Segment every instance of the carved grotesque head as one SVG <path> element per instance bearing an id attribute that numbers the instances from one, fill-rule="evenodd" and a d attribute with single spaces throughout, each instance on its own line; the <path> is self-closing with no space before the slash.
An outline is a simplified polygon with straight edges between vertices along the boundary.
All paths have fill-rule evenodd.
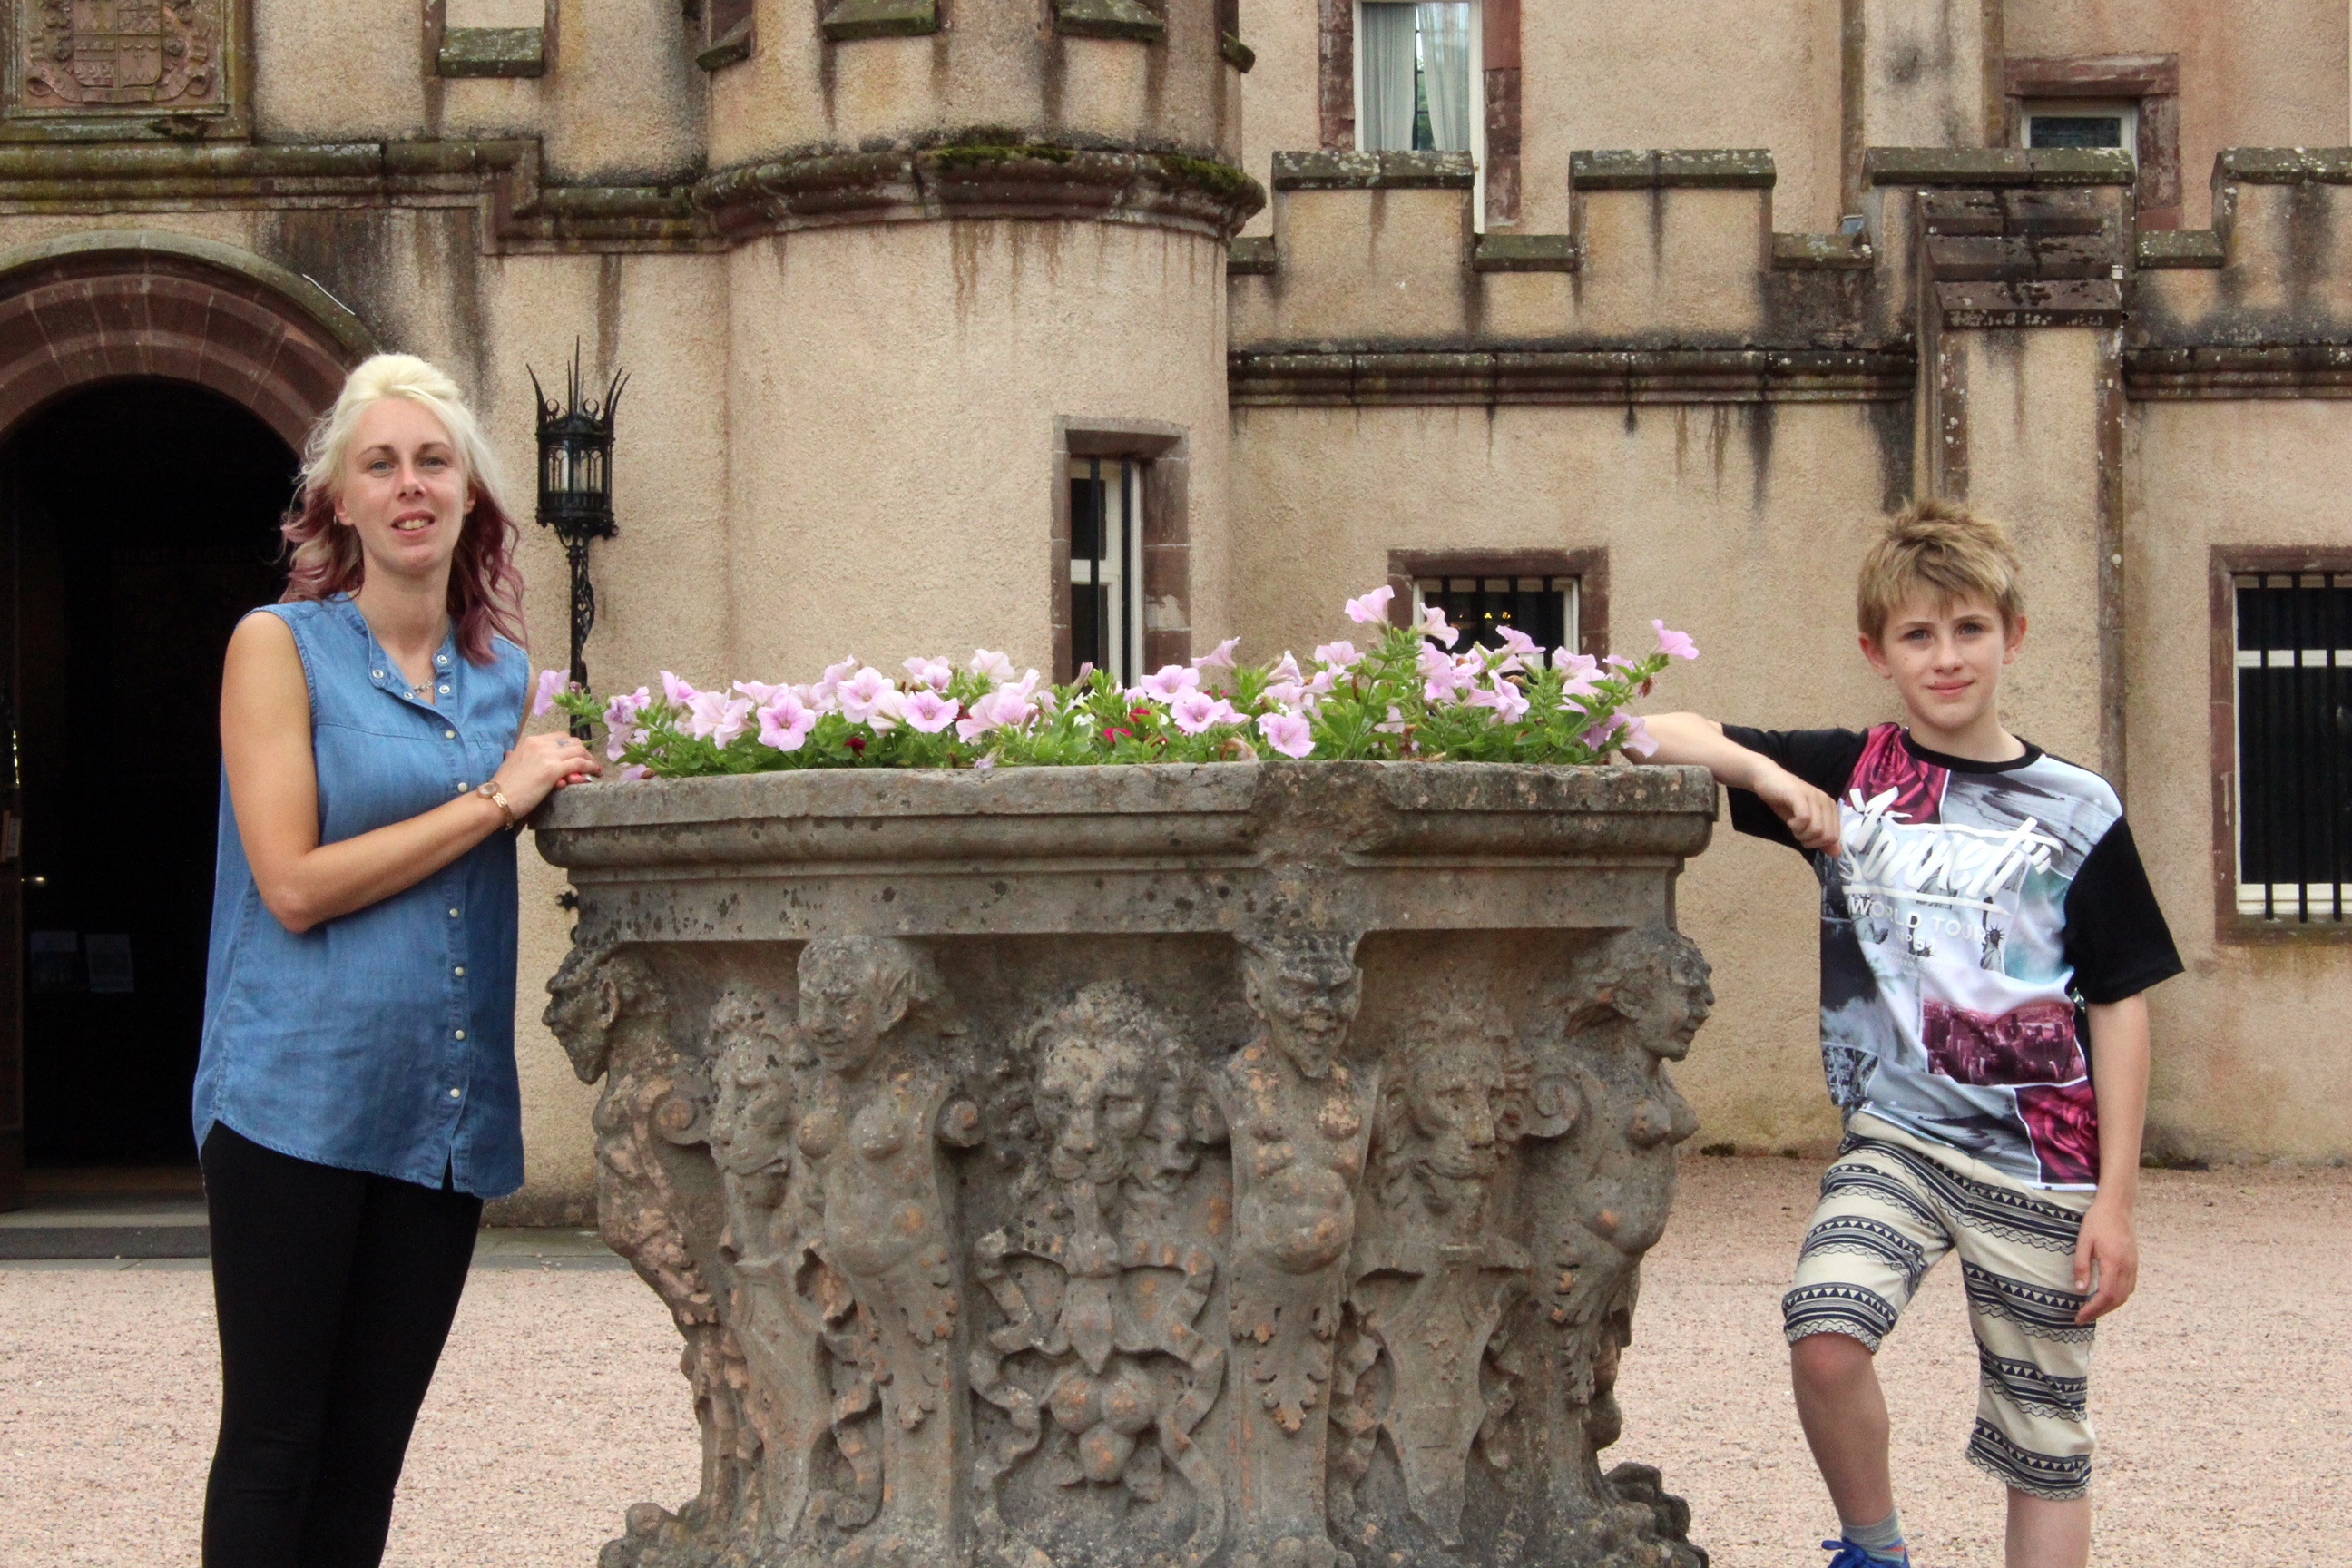
<path id="1" fill-rule="evenodd" d="M 573 946 L 547 986 L 551 998 L 541 1019 L 562 1042 L 581 1082 L 593 1083 L 605 1073 L 611 1050 L 611 1034 L 625 1016 L 634 1012 L 657 1016 L 661 1009 L 656 983 L 639 958 L 607 946 Z"/>
<path id="2" fill-rule="evenodd" d="M 1353 961 L 1358 939 L 1352 934 L 1310 933 L 1243 939 L 1244 995 L 1247 1005 L 1264 1021 L 1269 1039 L 1296 1069 L 1309 1079 L 1327 1077 L 1345 1043 L 1361 1001 L 1361 972 Z"/>
<path id="3" fill-rule="evenodd" d="M 1710 1013 L 1716 1000 L 1709 983 L 1710 968 L 1695 943 L 1680 933 L 1662 926 L 1619 932 L 1603 942 L 1593 954 L 1583 987 L 1588 999 L 1583 1011 L 1586 1026 L 1619 1018 L 1630 1026 L 1634 1040 L 1654 1057 L 1679 1060 L 1685 1057 L 1695 1036 Z"/>
<path id="4" fill-rule="evenodd" d="M 1107 1190 L 1126 1179 L 1155 1189 L 1171 1185 L 1190 1167 L 1183 1148 L 1189 1127 L 1182 1049 L 1165 1025 L 1133 990 L 1115 982 L 1089 985 L 1033 1029 L 1029 1039 L 1037 1062 L 1034 1105 L 1038 1125 L 1048 1143 L 1048 1169 L 1058 1182 L 1088 1181 Z"/>
<path id="5" fill-rule="evenodd" d="M 1475 1207 L 1475 1194 L 1497 1172 L 1506 1148 L 1524 1133 L 1522 1100 L 1528 1068 L 1513 1052 L 1508 1022 L 1496 1005 L 1461 995 L 1449 995 L 1406 1025 L 1397 1058 L 1385 1083 L 1377 1136 L 1380 1163 L 1392 1183 L 1415 1180 L 1432 1209 L 1447 1210 L 1465 1203 Z"/>
<path id="6" fill-rule="evenodd" d="M 863 1071 L 878 1056 L 884 1038 L 913 1012 L 937 998 L 940 986 L 928 955 L 910 942 L 891 937 L 815 938 L 804 945 L 798 963 L 798 1022 L 801 1034 L 828 1071 L 853 1076 Z"/>

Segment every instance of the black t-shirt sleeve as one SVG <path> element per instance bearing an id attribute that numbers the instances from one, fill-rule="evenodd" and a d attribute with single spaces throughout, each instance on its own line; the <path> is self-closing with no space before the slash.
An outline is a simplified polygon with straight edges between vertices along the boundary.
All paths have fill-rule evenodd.
<path id="1" fill-rule="evenodd" d="M 2184 971 L 2168 925 L 2152 891 L 2127 822 L 2118 817 L 2085 858 L 2067 894 L 2062 949 L 2074 972 L 2075 987 L 2086 1003 L 2102 1005 L 2124 1000 Z"/>
<path id="2" fill-rule="evenodd" d="M 1842 797 L 1868 742 L 1864 732 L 1843 730 L 1775 731 L 1726 724 L 1724 736 L 1740 746 L 1762 755 L 1835 799 Z M 1753 792 L 1729 787 L 1727 795 L 1734 830 L 1806 852 L 1779 816 Z"/>

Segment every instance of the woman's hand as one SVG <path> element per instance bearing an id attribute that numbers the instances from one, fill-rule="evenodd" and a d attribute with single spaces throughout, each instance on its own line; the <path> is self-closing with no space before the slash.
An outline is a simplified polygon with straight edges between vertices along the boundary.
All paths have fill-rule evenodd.
<path id="1" fill-rule="evenodd" d="M 519 821 L 531 814 L 556 790 L 588 780 L 603 772 L 603 764 L 593 757 L 585 744 L 567 732 L 555 731 L 527 736 L 508 752 L 493 778 Z"/>

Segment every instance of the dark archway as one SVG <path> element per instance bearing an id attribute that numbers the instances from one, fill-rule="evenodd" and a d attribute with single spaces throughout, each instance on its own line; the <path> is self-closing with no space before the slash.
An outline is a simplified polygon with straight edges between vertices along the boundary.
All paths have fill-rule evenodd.
<path id="1" fill-rule="evenodd" d="M 276 522 L 290 498 L 298 460 L 285 440 L 246 406 L 202 385 L 147 377 L 103 383 L 55 398 L 0 444 L 0 478 L 14 575 L 14 732 L 23 889 L 25 1126 L 26 1163 L 37 1166 L 191 1164 L 187 1109 L 201 1021 L 218 792 L 217 710 L 222 654 L 237 619 L 280 591 Z"/>

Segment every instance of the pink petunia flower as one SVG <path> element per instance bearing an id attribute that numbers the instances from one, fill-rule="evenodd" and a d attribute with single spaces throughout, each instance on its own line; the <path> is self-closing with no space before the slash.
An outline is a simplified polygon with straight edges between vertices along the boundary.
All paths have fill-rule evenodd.
<path id="1" fill-rule="evenodd" d="M 688 702 L 688 733 L 695 738 L 709 740 L 716 745 L 723 748 L 742 733 L 748 726 L 753 705 L 749 700 L 727 697 L 722 693 L 698 693 Z"/>
<path id="2" fill-rule="evenodd" d="M 780 695 L 793 689 L 786 685 L 774 685 L 755 681 L 738 680 L 731 683 L 731 689 L 754 702 L 755 707 L 774 703 Z"/>
<path id="3" fill-rule="evenodd" d="M 652 700 L 647 688 L 642 686 L 632 693 L 618 694 L 612 699 L 604 715 L 604 721 L 609 731 L 616 733 L 632 728 L 640 713 Z"/>
<path id="4" fill-rule="evenodd" d="M 1641 716 L 1625 719 L 1620 742 L 1623 750 L 1635 756 L 1647 757 L 1654 754 L 1658 748 Z"/>
<path id="5" fill-rule="evenodd" d="M 819 715 L 791 689 L 785 689 L 757 711 L 761 742 L 781 752 L 792 752 L 799 749 L 817 722 Z"/>
<path id="6" fill-rule="evenodd" d="M 1611 748 L 1613 736 L 1630 723 L 1626 715 L 1612 714 L 1608 719 L 1586 730 L 1580 738 L 1587 748 L 1598 754 L 1603 754 Z"/>
<path id="7" fill-rule="evenodd" d="M 670 671 L 663 670 L 660 675 L 667 700 L 675 707 L 685 709 L 698 693 L 687 682 Z"/>
<path id="8" fill-rule="evenodd" d="M 1297 705 L 1306 695 L 1306 687 L 1297 679 L 1272 681 L 1263 689 L 1262 696 L 1265 701 L 1283 706 Z M 1318 674 L 1318 680 L 1325 678 Z"/>
<path id="9" fill-rule="evenodd" d="M 1279 753 L 1294 758 L 1305 758 L 1315 749 L 1309 721 L 1300 714 L 1286 710 L 1277 710 L 1261 715 L 1257 721 L 1257 728 L 1269 745 Z"/>
<path id="10" fill-rule="evenodd" d="M 640 782 L 652 777 L 649 768 L 642 764 L 630 764 L 620 768 L 617 776 L 618 781 L 629 783 Z"/>
<path id="11" fill-rule="evenodd" d="M 925 658 L 919 656 L 907 658 L 902 666 L 910 679 L 936 693 L 944 692 L 953 679 L 954 670 L 950 662 L 944 658 Z"/>
<path id="12" fill-rule="evenodd" d="M 1180 692 L 1198 688 L 1201 677 L 1198 669 L 1187 666 L 1169 665 L 1144 678 L 1137 692 L 1141 696 L 1163 702 L 1171 701 Z"/>
<path id="13" fill-rule="evenodd" d="M 971 673 L 987 681 L 992 687 L 1010 682 L 1013 679 L 1015 668 L 1009 657 L 1001 651 L 976 649 L 967 667 Z"/>
<path id="14" fill-rule="evenodd" d="M 651 736 L 646 729 L 625 725 L 609 729 L 606 754 L 609 761 L 619 762 L 629 746 L 645 743 Z"/>
<path id="15" fill-rule="evenodd" d="M 1514 626 L 1506 625 L 1496 627 L 1496 634 L 1505 654 L 1523 658 L 1541 658 L 1542 648 L 1533 638 Z"/>
<path id="16" fill-rule="evenodd" d="M 1359 624 L 1380 624 L 1387 619 L 1388 606 L 1395 595 L 1394 587 L 1383 584 L 1364 595 L 1345 601 L 1345 612 L 1351 620 Z"/>
<path id="17" fill-rule="evenodd" d="M 1241 723 L 1243 716 L 1226 700 L 1195 689 L 1180 693 L 1171 705 L 1171 718 L 1181 732 L 1188 736 L 1197 736 L 1213 726 Z"/>
<path id="18" fill-rule="evenodd" d="M 1591 656 L 1559 649 L 1553 656 L 1553 667 L 1563 673 L 1562 698 L 1588 697 L 1597 695 L 1599 689 L 1595 681 L 1601 666 Z"/>
<path id="19" fill-rule="evenodd" d="M 1353 667 L 1361 657 L 1351 642 L 1343 639 L 1316 647 L 1313 657 L 1316 662 L 1328 668 L 1345 670 Z"/>
<path id="20" fill-rule="evenodd" d="M 1459 631 L 1448 624 L 1441 605 L 1429 605 L 1424 606 L 1415 629 L 1424 637 L 1432 638 L 1448 647 L 1454 646 L 1459 637 Z"/>
<path id="21" fill-rule="evenodd" d="M 1198 656 L 1191 661 L 1195 669 L 1221 668 L 1230 669 L 1235 667 L 1234 652 L 1241 638 L 1237 637 L 1225 639 L 1208 654 Z"/>
<path id="22" fill-rule="evenodd" d="M 550 668 L 541 671 L 538 679 L 530 711 L 533 716 L 542 716 L 552 710 L 555 696 L 565 689 L 569 681 L 568 672 L 561 669 Z"/>
<path id="23" fill-rule="evenodd" d="M 840 684 L 853 677 L 863 666 L 854 655 L 825 668 L 821 679 L 813 689 L 813 697 L 819 702 L 833 700 Z"/>
<path id="24" fill-rule="evenodd" d="M 870 667 L 861 667 L 851 676 L 834 683 L 834 694 L 843 714 L 854 722 L 867 722 L 878 707 L 896 695 L 896 689 L 886 676 Z M 832 671 L 827 670 L 828 680 L 832 679 Z"/>
<path id="25" fill-rule="evenodd" d="M 1663 620 L 1654 619 L 1652 624 L 1659 638 L 1660 651 L 1669 657 L 1693 660 L 1699 657 L 1699 651 L 1691 638 L 1684 633 L 1668 629 Z"/>
<path id="26" fill-rule="evenodd" d="M 1017 684 L 999 689 L 976 700 L 967 713 L 956 721 L 958 737 L 968 743 L 999 728 L 1017 728 L 1033 721 L 1040 710 L 1029 699 L 1029 692 Z"/>
<path id="27" fill-rule="evenodd" d="M 917 731 L 926 733 L 938 733 L 952 723 L 961 710 L 961 702 L 924 685 L 903 698 L 900 706 L 906 722 Z"/>
<path id="28" fill-rule="evenodd" d="M 1300 667 L 1291 652 L 1286 649 L 1282 657 L 1267 672 L 1268 682 L 1297 682 L 1304 679 Z"/>

